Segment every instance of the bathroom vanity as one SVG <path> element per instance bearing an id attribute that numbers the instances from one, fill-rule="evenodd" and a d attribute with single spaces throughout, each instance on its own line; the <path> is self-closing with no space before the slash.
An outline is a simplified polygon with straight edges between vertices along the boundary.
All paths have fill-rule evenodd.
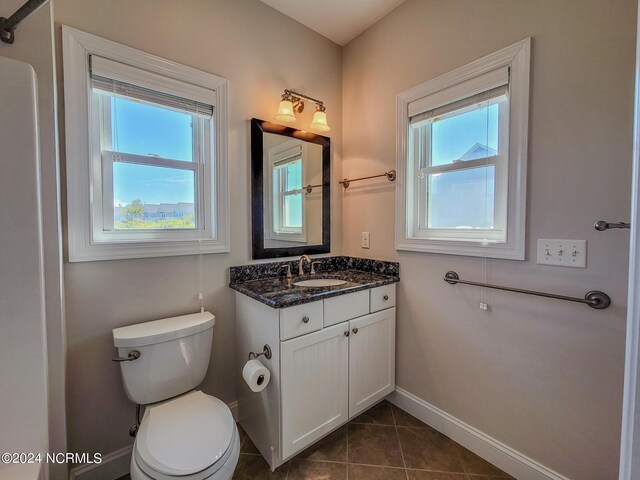
<path id="1" fill-rule="evenodd" d="M 230 287 L 236 290 L 236 332 L 239 369 L 239 422 L 273 469 L 339 427 L 383 398 L 395 389 L 395 283 L 399 281 L 399 264 L 346 257 L 326 257 L 318 260 L 317 274 L 286 279 L 287 264 L 295 272 L 298 267 L 297 262 L 275 263 L 232 267 Z M 270 384 L 262 391 L 255 394 L 243 381 L 240 372 L 250 353 L 261 353 L 268 344 L 271 358 L 262 355 L 258 358 L 271 372 Z M 327 280 L 340 285 L 308 287 L 297 285 L 301 280 Z"/>

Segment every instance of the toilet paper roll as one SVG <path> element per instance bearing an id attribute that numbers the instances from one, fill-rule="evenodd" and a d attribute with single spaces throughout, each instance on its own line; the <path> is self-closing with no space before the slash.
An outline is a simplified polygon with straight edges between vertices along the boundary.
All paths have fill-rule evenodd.
<path id="1" fill-rule="evenodd" d="M 253 392 L 260 392 L 266 388 L 270 380 L 270 372 L 258 359 L 253 359 L 248 361 L 247 361 L 243 368 L 242 374 L 245 381 Z"/>

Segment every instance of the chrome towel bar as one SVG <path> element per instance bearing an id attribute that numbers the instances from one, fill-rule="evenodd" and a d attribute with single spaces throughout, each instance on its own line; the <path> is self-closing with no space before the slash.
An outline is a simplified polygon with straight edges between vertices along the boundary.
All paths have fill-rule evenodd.
<path id="1" fill-rule="evenodd" d="M 609 296 L 603 292 L 599 291 L 591 291 L 586 294 L 584 298 L 566 296 L 549 293 L 489 284 L 465 280 L 461 280 L 455 271 L 448 271 L 444 277 L 444 281 L 455 286 L 457 283 L 494 289 L 512 292 L 538 296 L 557 299 L 586 304 L 591 307 L 597 309 L 605 309 L 610 306 L 611 300 Z"/>

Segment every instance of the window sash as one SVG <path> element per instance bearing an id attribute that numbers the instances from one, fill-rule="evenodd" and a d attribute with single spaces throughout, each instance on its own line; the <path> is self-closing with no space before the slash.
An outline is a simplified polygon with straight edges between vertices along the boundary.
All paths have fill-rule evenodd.
<path id="1" fill-rule="evenodd" d="M 302 161 L 302 156 L 301 145 L 278 152 L 274 152 L 273 156 L 276 160 L 272 162 L 273 179 L 272 208 L 273 214 L 271 239 L 295 242 L 306 242 L 305 215 L 305 201 L 304 188 L 287 190 L 283 189 L 286 184 L 286 166 L 292 163 L 301 162 L 301 179 L 304 180 L 304 165 Z M 289 226 L 284 224 L 285 212 L 285 197 L 301 194 L 301 203 L 302 225 L 298 227 Z"/>
<path id="2" fill-rule="evenodd" d="M 216 239 L 216 233 L 213 228 L 214 224 L 209 217 L 211 211 L 216 211 L 215 194 L 211 186 L 215 184 L 212 177 L 213 168 L 213 143 L 214 127 L 212 119 L 199 115 L 193 115 L 193 161 L 187 161 L 126 153 L 113 150 L 112 139 L 110 98 L 104 95 L 92 95 L 92 138 L 101 140 L 92 142 L 92 176 L 93 180 L 92 239 L 95 243 L 139 242 L 190 241 L 205 238 Z M 114 228 L 113 181 L 113 161 L 185 170 L 195 171 L 194 192 L 196 227 L 192 229 L 138 229 L 126 230 Z"/>
<path id="3" fill-rule="evenodd" d="M 297 189 L 285 190 L 284 187 L 287 183 L 286 174 L 286 169 L 288 165 L 298 162 L 301 164 L 301 178 L 303 175 L 303 169 L 302 158 L 299 154 L 279 161 L 274 164 L 274 171 L 277 178 L 274 187 L 274 234 L 289 234 L 302 235 L 304 228 L 304 217 L 305 199 L 303 194 L 302 196 L 303 189 Z M 291 196 L 301 194 L 301 206 L 303 219 L 301 227 L 296 227 L 285 225 L 284 221 L 285 217 L 285 197 Z"/>
<path id="4" fill-rule="evenodd" d="M 433 110 L 423 113 L 424 117 L 408 125 L 408 142 L 407 171 L 414 181 L 407 184 L 407 220 L 407 239 L 427 239 L 460 242 L 507 243 L 507 219 L 508 145 L 509 105 L 508 96 L 505 102 L 500 97 L 504 96 L 508 86 L 504 86 L 480 93 L 461 102 L 457 101 L 443 106 L 440 110 Z M 482 167 L 490 165 L 495 165 L 494 192 L 494 229 L 458 228 L 438 228 L 428 227 L 430 204 L 429 192 L 427 187 L 429 175 Z M 431 126 L 436 117 L 449 113 L 463 114 L 481 104 L 481 108 L 500 101 L 500 111 L 498 117 L 498 154 L 493 156 L 441 165 L 431 166 Z M 457 108 L 448 108 L 452 105 Z"/>

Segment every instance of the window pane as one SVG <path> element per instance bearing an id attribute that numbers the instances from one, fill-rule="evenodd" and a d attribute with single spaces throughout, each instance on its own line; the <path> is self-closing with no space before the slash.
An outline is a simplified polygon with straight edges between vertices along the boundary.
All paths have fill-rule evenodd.
<path id="1" fill-rule="evenodd" d="M 196 229 L 195 204 L 195 172 L 191 170 L 183 170 L 161 167 L 117 162 L 113 164 L 114 212 L 114 228 L 119 229 Z"/>
<path id="2" fill-rule="evenodd" d="M 290 191 L 300 189 L 302 188 L 302 160 L 297 160 L 287 164 L 286 167 L 286 183 L 285 190 Z"/>
<path id="3" fill-rule="evenodd" d="M 494 200 L 495 166 L 489 165 L 484 167 L 465 169 L 430 175 L 426 178 L 428 193 L 428 228 L 447 228 L 490 229 L 494 228 Z"/>
<path id="4" fill-rule="evenodd" d="M 432 124 L 431 165 L 436 166 L 497 155 L 498 147 L 499 103 L 494 103 L 487 106 L 485 101 L 482 107 L 465 108 L 448 114 L 434 120 Z"/>
<path id="5" fill-rule="evenodd" d="M 302 228 L 302 194 L 298 193 L 299 194 L 287 195 L 284 196 L 283 209 L 283 227 L 291 227 Z"/>
<path id="6" fill-rule="evenodd" d="M 112 147 L 114 151 L 133 154 L 159 156 L 164 158 L 187 161 L 193 161 L 193 128 L 192 123 L 193 117 L 189 114 L 120 97 L 110 97 L 111 109 Z"/>

